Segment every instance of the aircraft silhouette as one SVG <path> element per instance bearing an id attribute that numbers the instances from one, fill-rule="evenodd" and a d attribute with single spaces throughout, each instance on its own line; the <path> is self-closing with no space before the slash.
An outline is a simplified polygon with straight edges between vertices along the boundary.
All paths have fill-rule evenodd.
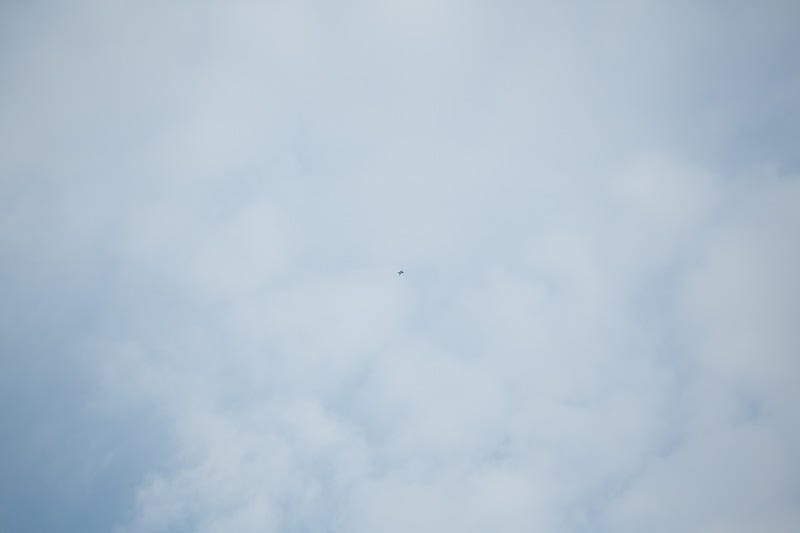
<path id="1" fill-rule="evenodd" d="M 397 272 L 398 276 L 402 275 L 405 273 L 403 272 L 405 271 L 401 270 Z"/>

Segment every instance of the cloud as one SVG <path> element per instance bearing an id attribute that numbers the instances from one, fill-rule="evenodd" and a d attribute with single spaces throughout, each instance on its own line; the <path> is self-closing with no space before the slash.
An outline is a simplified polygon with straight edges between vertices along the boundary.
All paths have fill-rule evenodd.
<path id="1" fill-rule="evenodd" d="M 762 6 L 612 2 L 570 7 L 555 3 L 370 3 L 248 2 L 129 6 L 88 1 L 72 5 L 5 5 L 0 64 L 9 75 L 0 92 L 0 261 L 3 429 L 0 528 L 137 532 L 178 531 L 443 531 L 791 531 L 797 522 L 798 426 L 796 404 L 798 287 L 796 121 L 795 5 L 785 1 Z"/>

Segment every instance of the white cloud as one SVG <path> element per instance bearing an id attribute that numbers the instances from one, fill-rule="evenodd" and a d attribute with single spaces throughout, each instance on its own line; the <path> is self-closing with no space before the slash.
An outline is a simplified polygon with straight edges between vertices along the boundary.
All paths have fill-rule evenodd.
<path id="1" fill-rule="evenodd" d="M 106 459 L 92 468 L 86 501 L 56 491 L 37 496 L 35 473 L 30 493 L 0 484 L 28 509 L 55 509 L 12 520 L 0 506 L 0 526 L 51 530 L 112 501 L 94 527 L 104 531 L 476 531 L 790 531 L 797 520 L 798 447 L 796 319 L 800 302 L 796 156 L 784 148 L 795 129 L 774 117 L 796 114 L 797 98 L 762 98 L 759 94 L 791 94 L 793 6 L 775 3 L 763 8 L 617 2 L 570 7 L 558 4 L 346 3 L 338 6 L 293 2 L 129 6 L 86 1 L 45 14 L 40 8 L 5 6 L 7 32 L 0 58 L 10 80 L 0 90 L 1 247 L 5 351 L 16 354 L 1 363 L 11 385 L 9 427 L 23 427 L 5 465 L 35 470 L 34 462 L 13 463 L 35 441 L 67 469 L 74 461 L 37 437 L 55 416 L 78 418 L 99 406 L 124 427 L 97 445 Z M 141 411 L 153 419 L 140 430 L 144 459 L 125 449 Z M 73 380 L 86 385 L 85 398 L 55 387 Z M 37 381 L 35 368 L 64 368 L 64 375 Z M 42 409 L 39 397 L 71 406 L 59 412 Z M 95 436 L 103 420 L 74 425 Z M 99 475 L 126 471 L 117 486 Z M 777 142 L 762 141 L 761 127 Z"/>

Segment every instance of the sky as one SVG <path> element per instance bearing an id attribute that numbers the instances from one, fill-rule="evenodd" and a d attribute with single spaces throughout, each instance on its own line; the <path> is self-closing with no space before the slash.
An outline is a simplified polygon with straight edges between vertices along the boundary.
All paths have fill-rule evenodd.
<path id="1" fill-rule="evenodd" d="M 399 1 L 8 1 L 0 7 L 0 530 L 23 532 L 331 532 L 750 533 L 792 533 L 800 527 L 800 282 L 800 4 L 793 1 Z"/>

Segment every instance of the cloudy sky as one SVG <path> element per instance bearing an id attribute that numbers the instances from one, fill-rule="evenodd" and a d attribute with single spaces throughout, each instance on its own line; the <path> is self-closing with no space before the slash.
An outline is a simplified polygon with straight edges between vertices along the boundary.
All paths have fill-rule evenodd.
<path id="1" fill-rule="evenodd" d="M 790 533 L 800 528 L 800 8 L 799 2 L 421 0 L 265 1 L 8 1 L 0 9 L 0 530 L 19 532 L 333 532 Z"/>

